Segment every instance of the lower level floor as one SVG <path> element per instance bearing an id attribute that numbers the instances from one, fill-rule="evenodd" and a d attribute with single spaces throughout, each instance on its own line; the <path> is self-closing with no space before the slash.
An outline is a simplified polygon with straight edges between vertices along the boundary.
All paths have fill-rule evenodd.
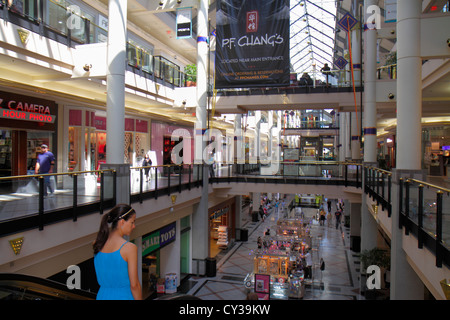
<path id="1" fill-rule="evenodd" d="M 313 218 L 311 228 L 313 269 L 311 279 L 305 279 L 306 288 L 303 300 L 362 300 L 366 298 L 360 294 L 360 264 L 359 253 L 350 250 L 350 241 L 349 228 L 345 226 L 343 220 L 337 227 L 334 219 L 327 221 L 322 226 L 315 218 L 318 210 L 314 208 L 301 208 L 306 218 Z M 217 274 L 213 277 L 201 277 L 191 276 L 182 282 L 179 291 L 184 294 L 191 295 L 203 300 L 245 300 L 248 292 L 244 286 L 244 278 L 253 268 L 253 253 L 257 248 L 257 238 L 264 235 L 265 231 L 275 225 L 278 219 L 288 212 L 277 212 L 274 207 L 265 221 L 252 222 L 249 218 L 245 226 L 249 233 L 248 242 L 236 242 L 234 246 L 225 252 L 220 253 L 217 257 Z M 379 299 L 386 299 L 389 291 L 381 289 Z M 319 262 L 322 257 L 325 263 L 325 270 L 321 271 L 319 267 Z"/>

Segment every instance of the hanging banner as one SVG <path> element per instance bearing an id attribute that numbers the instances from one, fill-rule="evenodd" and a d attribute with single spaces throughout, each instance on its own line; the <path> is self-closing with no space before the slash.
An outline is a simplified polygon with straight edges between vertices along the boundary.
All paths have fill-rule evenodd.
<path id="1" fill-rule="evenodd" d="M 385 0 L 385 23 L 389 23 L 396 22 L 397 20 L 397 0 Z"/>
<path id="2" fill-rule="evenodd" d="M 176 10 L 176 25 L 177 39 L 181 39 L 190 38 L 192 37 L 192 8 L 181 8 Z"/>
<path id="3" fill-rule="evenodd" d="M 225 88 L 244 88 L 255 87 L 288 86 L 290 82 L 289 35 L 290 22 L 289 17 L 290 11 L 289 0 L 249 0 L 245 1 L 237 0 L 218 0 L 216 18 L 216 47 L 215 64 L 216 68 L 215 85 L 216 89 Z"/>

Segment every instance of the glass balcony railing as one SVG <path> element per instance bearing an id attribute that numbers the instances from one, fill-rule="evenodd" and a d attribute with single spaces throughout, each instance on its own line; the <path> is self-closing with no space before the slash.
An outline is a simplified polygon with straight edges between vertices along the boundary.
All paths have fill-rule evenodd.
<path id="1" fill-rule="evenodd" d="M 406 234 L 411 233 L 416 236 L 419 248 L 428 247 L 436 256 L 436 266 L 441 267 L 443 263 L 450 265 L 450 190 L 445 188 L 414 179 L 408 179 L 400 178 L 398 182 L 398 200 L 399 220 L 400 226 L 404 228 Z M 393 182 L 391 172 L 371 167 L 364 167 L 364 192 L 370 196 L 387 211 L 388 217 L 391 217 L 392 210 L 397 209 L 392 207 L 391 191 Z"/>

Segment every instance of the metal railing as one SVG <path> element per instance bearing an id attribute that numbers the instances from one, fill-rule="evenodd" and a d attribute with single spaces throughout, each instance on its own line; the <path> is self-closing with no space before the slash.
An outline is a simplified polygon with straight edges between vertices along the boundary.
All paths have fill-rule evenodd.
<path id="1" fill-rule="evenodd" d="M 300 184 L 315 184 L 352 186 L 361 187 L 362 177 L 362 167 L 361 163 L 330 161 L 266 161 L 255 163 L 247 163 L 215 164 L 214 176 L 210 177 L 210 183 L 229 182 L 256 182 L 260 181 L 277 183 Z"/>
<path id="2" fill-rule="evenodd" d="M 203 177 L 202 171 L 204 164 L 182 164 L 178 165 L 168 165 L 150 166 L 130 167 L 130 202 L 139 201 L 141 204 L 144 199 L 157 199 L 161 195 L 166 194 L 169 196 L 175 192 L 181 193 L 183 189 L 191 190 L 192 187 L 198 188 L 202 185 Z M 145 173 L 146 169 L 148 169 L 149 180 L 147 181 Z"/>
<path id="3" fill-rule="evenodd" d="M 398 210 L 399 214 L 399 227 L 404 229 L 405 234 L 411 233 L 418 239 L 418 248 L 422 249 L 425 246 L 436 255 L 436 267 L 442 267 L 442 262 L 450 266 L 450 190 L 420 180 L 400 178 L 398 182 L 398 208 L 392 208 L 392 173 L 388 171 L 373 167 L 364 167 L 364 192 L 377 201 L 377 205 L 381 205 L 383 210 L 386 210 L 389 218 L 391 217 L 392 210 Z"/>
<path id="4" fill-rule="evenodd" d="M 450 190 L 422 181 L 414 179 L 406 179 L 400 178 L 399 184 L 401 196 L 399 200 L 399 225 L 404 227 L 406 234 L 412 233 L 418 238 L 418 248 L 428 247 L 436 256 L 436 266 L 441 268 L 443 262 L 450 266 L 450 257 L 449 253 L 450 247 Z"/>
<path id="5" fill-rule="evenodd" d="M 6 177 L 0 177 L 0 235 L 38 227 L 42 231 L 45 225 L 59 221 L 70 219 L 77 221 L 78 216 L 95 211 L 102 213 L 105 208 L 113 206 L 115 202 L 116 172 L 112 168 L 103 170 L 87 171 L 14 176 Z"/>
<path id="6" fill-rule="evenodd" d="M 391 217 L 392 211 L 391 199 L 392 181 L 392 173 L 388 171 L 377 168 L 371 167 L 364 167 L 364 189 L 365 193 L 369 194 L 377 202 L 377 206 L 381 204 L 383 210 L 387 210 L 388 214 L 388 217 Z"/>

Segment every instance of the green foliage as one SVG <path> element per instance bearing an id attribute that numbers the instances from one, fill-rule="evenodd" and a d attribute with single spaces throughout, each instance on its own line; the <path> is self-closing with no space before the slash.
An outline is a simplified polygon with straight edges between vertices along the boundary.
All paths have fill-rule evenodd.
<path id="1" fill-rule="evenodd" d="M 361 253 L 360 258 L 362 264 L 362 268 L 365 269 L 369 266 L 372 265 L 376 265 L 380 267 L 382 267 L 386 269 L 390 269 L 390 257 L 387 251 L 387 250 L 382 249 L 378 248 L 374 248 L 370 250 L 365 250 Z"/>
<path id="2" fill-rule="evenodd" d="M 398 52 L 394 51 L 390 53 L 386 56 L 386 60 L 385 64 L 386 66 L 388 65 L 392 65 L 397 63 L 397 53 Z"/>
<path id="3" fill-rule="evenodd" d="M 186 66 L 185 65 L 184 72 L 186 75 L 186 81 L 189 81 L 196 82 L 197 72 L 197 68 L 195 64 L 190 64 Z"/>

